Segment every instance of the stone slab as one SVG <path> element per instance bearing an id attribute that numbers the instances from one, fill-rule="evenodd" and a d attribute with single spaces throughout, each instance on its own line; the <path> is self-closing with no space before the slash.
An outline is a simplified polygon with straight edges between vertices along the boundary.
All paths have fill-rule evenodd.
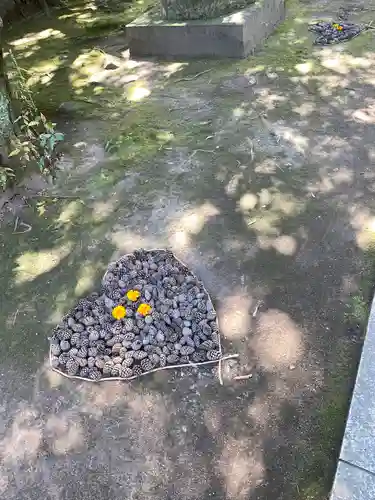
<path id="1" fill-rule="evenodd" d="M 167 22 L 160 19 L 154 14 L 147 14 L 135 20 L 126 27 L 129 44 L 130 53 L 132 57 L 146 56 L 200 58 L 201 57 L 246 57 L 270 34 L 285 15 L 285 7 L 284 0 L 260 0 L 247 9 L 212 20 L 180 22 Z"/>
<path id="2" fill-rule="evenodd" d="M 351 404 L 341 451 L 340 458 L 345 461 L 369 471 L 375 475 L 375 361 L 375 299 L 372 304 L 366 335 Z"/>
<path id="3" fill-rule="evenodd" d="M 331 500 L 373 500 L 375 497 L 375 476 L 368 472 L 360 469 L 349 464 L 340 461 L 338 466 L 334 483 L 331 495 Z"/>

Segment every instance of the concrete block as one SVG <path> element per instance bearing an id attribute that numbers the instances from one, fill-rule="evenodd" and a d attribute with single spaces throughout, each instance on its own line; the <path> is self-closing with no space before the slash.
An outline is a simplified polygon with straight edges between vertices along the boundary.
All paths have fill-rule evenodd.
<path id="1" fill-rule="evenodd" d="M 250 54 L 274 29 L 285 16 L 285 7 L 284 0 L 259 0 L 248 8 L 229 15 L 211 20 L 206 20 L 179 22 L 168 22 L 161 19 L 155 14 L 147 14 L 135 20 L 126 27 L 129 43 L 130 55 L 134 57 L 155 56 L 167 58 L 174 58 L 179 57 L 192 58 L 215 57 L 213 58 L 229 57 L 242 58 Z"/>
<path id="2" fill-rule="evenodd" d="M 331 494 L 330 500 L 373 500 L 375 497 L 375 476 L 368 472 L 343 462 L 339 462 L 333 487 Z"/>

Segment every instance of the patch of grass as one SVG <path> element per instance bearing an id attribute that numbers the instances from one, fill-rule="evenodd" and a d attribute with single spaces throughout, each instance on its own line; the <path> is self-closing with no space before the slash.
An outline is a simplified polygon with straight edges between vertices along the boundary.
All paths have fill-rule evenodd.
<path id="1" fill-rule="evenodd" d="M 352 386 L 355 376 L 360 347 L 357 343 L 343 342 L 338 347 L 338 352 L 335 365 L 330 368 L 329 381 L 322 396 L 321 404 L 315 416 L 315 429 L 311 439 L 311 447 L 304 452 L 308 455 L 298 490 L 300 494 L 295 497 L 299 500 L 327 500 L 328 498 L 336 468 L 351 398 Z"/>
<path id="2" fill-rule="evenodd" d="M 327 500 L 337 464 L 341 443 L 344 433 L 357 366 L 360 355 L 361 343 L 345 338 L 338 341 L 336 358 L 329 371 L 327 386 L 322 396 L 322 403 L 316 415 L 316 423 L 311 448 L 308 452 L 309 457 L 303 478 L 300 483 L 298 500 Z M 365 334 L 371 302 L 373 296 L 375 279 L 375 247 L 371 247 L 364 253 L 363 270 L 360 276 L 358 290 L 350 299 L 347 306 L 348 310 L 345 315 L 346 327 L 357 332 Z"/>
<path id="3" fill-rule="evenodd" d="M 253 4 L 255 0 L 236 0 L 232 1 L 226 0 L 174 0 L 173 2 L 169 2 L 169 7 L 167 13 L 167 20 L 198 20 L 213 19 L 221 16 L 230 14 L 236 11 L 244 9 Z"/>
<path id="4" fill-rule="evenodd" d="M 354 328 L 361 332 L 365 335 L 369 312 L 374 291 L 375 279 L 375 247 L 371 246 L 364 254 L 364 266 L 359 281 L 358 291 L 350 297 L 350 299 L 347 305 L 347 310 L 345 317 L 347 323 L 349 327 Z"/>

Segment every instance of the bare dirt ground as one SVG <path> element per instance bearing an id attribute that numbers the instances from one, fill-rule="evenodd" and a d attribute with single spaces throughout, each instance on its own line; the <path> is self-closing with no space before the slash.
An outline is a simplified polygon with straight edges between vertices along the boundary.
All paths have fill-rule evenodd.
<path id="1" fill-rule="evenodd" d="M 72 104 L 66 96 L 58 118 L 67 133 L 67 149 L 58 183 L 48 196 L 10 203 L 1 228 L 1 282 L 2 290 L 0 360 L 0 497 L 9 499 L 97 500 L 211 500 L 323 500 L 328 497 L 346 416 L 361 340 L 346 325 L 347 306 L 360 287 L 366 264 L 366 252 L 374 231 L 375 58 L 372 32 L 367 32 L 349 43 L 322 48 L 313 46 L 306 26 L 314 18 L 334 15 L 343 2 L 290 2 L 288 19 L 259 53 L 245 61 L 181 63 L 177 62 L 129 61 L 121 51 L 121 40 L 94 41 L 91 49 L 116 62 L 117 69 L 97 71 L 94 52 L 68 53 L 63 66 L 52 67 L 53 57 L 33 67 L 33 47 L 19 48 L 23 66 L 41 78 L 50 71 L 51 95 L 56 94 L 57 75 L 69 71 L 70 90 L 76 93 L 74 105 L 90 106 L 90 119 L 72 113 Z M 165 371 L 133 383 L 89 384 L 69 381 L 50 371 L 46 363 L 48 333 L 61 316 L 78 298 L 97 287 L 108 261 L 137 248 L 169 247 L 202 278 L 217 307 L 225 351 L 240 354 L 239 361 L 223 364 L 224 386 L 219 386 L 216 370 Z M 375 20 L 375 6 L 367 4 L 351 10 L 352 19 Z M 66 44 L 55 25 L 54 40 Z M 252 377 L 238 382 L 234 376 L 252 373 Z M 47 104 L 49 96 L 41 93 L 39 99 Z"/>

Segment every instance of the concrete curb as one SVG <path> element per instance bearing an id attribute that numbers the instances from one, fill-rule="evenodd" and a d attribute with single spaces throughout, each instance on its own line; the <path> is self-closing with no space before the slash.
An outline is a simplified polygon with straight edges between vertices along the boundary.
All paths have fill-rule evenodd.
<path id="1" fill-rule="evenodd" d="M 357 375 L 342 445 L 337 469 L 330 500 L 373 500 L 375 496 L 375 296 L 371 307 L 365 340 Z"/>
<path id="2" fill-rule="evenodd" d="M 249 8 L 227 16 L 223 16 L 216 19 L 202 21 L 168 22 L 162 20 L 155 14 L 147 14 L 135 20 L 126 27 L 129 43 L 130 54 L 133 58 L 138 56 L 181 57 L 192 58 L 201 57 L 246 57 L 268 36 L 285 16 L 285 7 L 284 0 L 259 0 Z"/>

